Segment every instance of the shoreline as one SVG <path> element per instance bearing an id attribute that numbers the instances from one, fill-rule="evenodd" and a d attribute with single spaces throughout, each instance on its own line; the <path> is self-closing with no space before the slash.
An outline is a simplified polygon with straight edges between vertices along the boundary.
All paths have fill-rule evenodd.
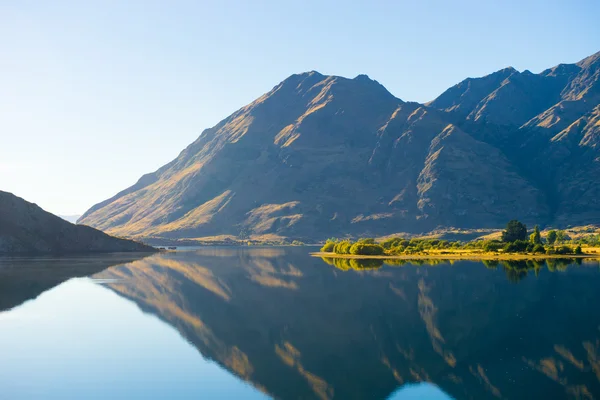
<path id="1" fill-rule="evenodd" d="M 559 255 L 555 254 L 551 255 L 543 254 L 526 254 L 518 253 L 512 254 L 490 253 L 450 253 L 442 254 L 438 253 L 403 255 L 362 255 L 340 254 L 324 252 L 311 252 L 310 255 L 314 257 L 348 259 L 374 259 L 389 260 L 393 259 L 402 260 L 429 260 L 433 259 L 446 260 L 535 260 L 558 259 L 585 259 L 600 260 L 600 254 L 581 254 Z"/>

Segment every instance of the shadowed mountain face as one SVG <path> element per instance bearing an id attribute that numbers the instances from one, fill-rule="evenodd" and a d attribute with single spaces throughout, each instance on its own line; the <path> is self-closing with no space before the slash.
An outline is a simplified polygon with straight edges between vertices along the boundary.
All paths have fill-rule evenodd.
<path id="1" fill-rule="evenodd" d="M 140 243 L 110 236 L 91 227 L 75 225 L 43 210 L 37 206 L 9 193 L 0 191 L 0 254 L 41 254 L 97 253 L 120 252 L 153 252 L 153 248 Z"/>
<path id="2" fill-rule="evenodd" d="M 367 237 L 403 231 L 425 231 L 439 226 L 474 227 L 498 227 L 514 217 L 527 222 L 569 224 L 600 222 L 599 142 L 600 60 L 599 52 L 573 65 L 560 65 L 537 74 L 507 68 L 482 78 L 468 79 L 451 88 L 427 105 L 403 102 L 365 75 L 350 79 L 311 72 L 291 76 L 264 95 L 206 131 L 169 164 L 143 177 L 133 186 L 91 208 L 79 221 L 114 234 L 140 237 L 191 238 L 219 235 L 276 235 L 290 238 L 321 239 L 343 232 Z"/>
<path id="3" fill-rule="evenodd" d="M 538 276 L 501 268 L 489 269 L 480 263 L 470 262 L 443 263 L 435 266 L 371 266 L 343 271 L 306 254 L 306 249 L 258 248 L 253 249 L 213 248 L 194 252 L 160 254 L 130 264 L 109 269 L 95 276 L 108 282 L 106 286 L 174 327 L 206 357 L 214 360 L 229 371 L 276 398 L 289 399 L 384 399 L 404 385 L 419 382 L 431 382 L 456 399 L 537 398 L 596 398 L 600 393 L 600 317 L 596 311 L 600 274 L 597 264 L 585 264 L 554 272 L 536 267 Z"/>

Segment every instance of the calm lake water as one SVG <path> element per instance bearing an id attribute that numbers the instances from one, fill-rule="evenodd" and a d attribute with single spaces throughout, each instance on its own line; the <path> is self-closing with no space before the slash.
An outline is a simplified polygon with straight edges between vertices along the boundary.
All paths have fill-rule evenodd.
<path id="1" fill-rule="evenodd" d="M 308 256 L 309 248 L 228 248 L 209 248 L 153 255 L 136 261 L 134 256 L 0 259 L 0 399 L 314 399 L 588 399 L 600 397 L 600 270 L 597 262 L 579 264 L 569 262 L 496 264 L 465 261 L 391 265 L 377 261 L 324 260 Z"/>

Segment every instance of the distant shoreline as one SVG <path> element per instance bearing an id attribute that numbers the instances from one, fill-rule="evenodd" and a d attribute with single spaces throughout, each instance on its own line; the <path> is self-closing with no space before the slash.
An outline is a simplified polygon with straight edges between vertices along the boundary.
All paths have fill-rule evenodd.
<path id="1" fill-rule="evenodd" d="M 535 260 L 558 259 L 596 259 L 600 260 L 600 254 L 581 254 L 577 255 L 573 254 L 563 255 L 554 254 L 550 255 L 546 254 L 533 254 L 513 253 L 509 254 L 491 253 L 449 253 L 441 254 L 441 253 L 393 255 L 362 255 L 338 254 L 331 252 L 313 252 L 309 254 L 314 257 L 336 258 L 345 259 L 376 259 L 387 260 L 391 259 L 408 260 L 428 260 L 432 259 L 449 260 Z"/>

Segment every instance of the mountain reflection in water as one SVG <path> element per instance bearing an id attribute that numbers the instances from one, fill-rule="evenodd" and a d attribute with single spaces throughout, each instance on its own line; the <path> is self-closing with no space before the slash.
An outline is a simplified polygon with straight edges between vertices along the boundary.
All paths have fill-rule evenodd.
<path id="1" fill-rule="evenodd" d="M 236 248 L 230 247 L 161 254 L 103 271 L 93 277 L 104 280 L 104 285 L 172 326 L 206 357 L 214 360 L 230 372 L 275 398 L 360 399 L 403 398 L 402 393 L 416 387 L 429 388 L 429 398 L 594 398 L 600 395 L 600 313 L 596 312 L 599 301 L 600 272 L 597 264 L 584 262 L 580 265 L 566 261 L 499 263 L 463 261 L 429 263 L 374 260 L 367 261 L 311 258 L 306 248 Z"/>

